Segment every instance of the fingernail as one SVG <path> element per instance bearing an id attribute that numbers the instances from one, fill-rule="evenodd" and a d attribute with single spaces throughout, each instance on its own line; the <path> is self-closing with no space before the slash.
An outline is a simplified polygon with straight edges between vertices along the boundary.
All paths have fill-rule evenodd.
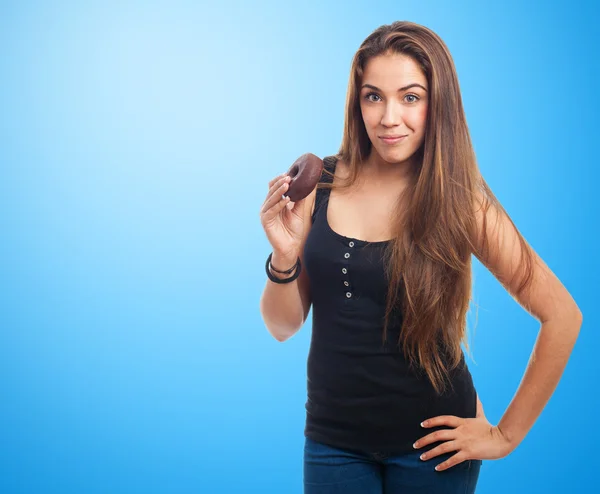
<path id="1" fill-rule="evenodd" d="M 417 449 L 418 447 L 417 443 L 416 441 L 413 445 L 413 448 Z"/>
<path id="2" fill-rule="evenodd" d="M 425 427 L 427 425 L 427 421 L 423 421 L 420 425 L 423 427 Z"/>
<path id="3" fill-rule="evenodd" d="M 426 454 L 422 454 L 420 457 L 421 460 L 425 460 L 427 458 Z"/>

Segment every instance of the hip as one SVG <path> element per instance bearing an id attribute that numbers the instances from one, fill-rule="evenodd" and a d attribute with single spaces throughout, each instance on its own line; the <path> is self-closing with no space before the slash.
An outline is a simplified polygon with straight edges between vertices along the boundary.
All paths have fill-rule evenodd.
<path id="1" fill-rule="evenodd" d="M 401 454 L 391 454 L 375 450 L 364 450 L 338 447 L 306 437 L 303 456 L 304 460 L 303 474 L 305 494 L 362 493 L 379 493 L 383 491 L 391 494 L 407 492 L 422 494 L 434 492 L 455 493 L 474 493 L 476 486 L 482 461 L 478 460 L 467 460 L 447 470 L 439 472 L 434 469 L 435 465 L 443 461 L 453 454 L 448 453 L 428 462 L 419 459 L 419 451 L 412 451 Z"/>

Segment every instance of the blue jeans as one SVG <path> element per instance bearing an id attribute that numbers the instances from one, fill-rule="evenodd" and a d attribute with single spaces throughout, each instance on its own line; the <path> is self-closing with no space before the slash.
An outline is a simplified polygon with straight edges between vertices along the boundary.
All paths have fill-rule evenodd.
<path id="1" fill-rule="evenodd" d="M 305 438 L 304 455 L 304 494 L 311 494 L 443 494 L 474 494 L 482 460 L 468 460 L 446 470 L 438 472 L 433 467 L 456 453 L 446 453 L 424 461 L 418 458 L 423 451 L 417 450 L 401 455 L 388 455 L 376 452 L 361 452 L 342 449 L 330 446 Z"/>

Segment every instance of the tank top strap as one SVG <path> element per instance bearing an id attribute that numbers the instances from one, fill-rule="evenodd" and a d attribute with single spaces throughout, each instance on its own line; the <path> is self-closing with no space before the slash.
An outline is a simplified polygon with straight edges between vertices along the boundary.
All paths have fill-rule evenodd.
<path id="1" fill-rule="evenodd" d="M 326 171 L 330 172 L 333 175 L 335 171 L 336 164 L 338 159 L 336 156 L 328 156 L 323 158 L 323 165 L 324 163 L 323 171 L 320 178 L 319 183 L 332 183 L 333 179 Z M 312 217 L 313 223 L 317 213 L 322 206 L 328 199 L 330 192 L 330 188 L 325 188 L 317 187 L 315 199 L 315 205 Z"/>

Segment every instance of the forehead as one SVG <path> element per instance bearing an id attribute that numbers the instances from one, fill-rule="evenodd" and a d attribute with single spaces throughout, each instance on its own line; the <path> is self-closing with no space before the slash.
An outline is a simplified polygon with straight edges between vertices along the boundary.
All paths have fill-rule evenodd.
<path id="1" fill-rule="evenodd" d="M 417 63 L 411 58 L 405 55 L 393 53 L 393 54 L 380 55 L 369 60 L 365 66 L 362 84 L 372 84 L 382 89 L 395 91 L 400 87 L 415 82 L 419 83 L 427 88 L 427 79 Z"/>

